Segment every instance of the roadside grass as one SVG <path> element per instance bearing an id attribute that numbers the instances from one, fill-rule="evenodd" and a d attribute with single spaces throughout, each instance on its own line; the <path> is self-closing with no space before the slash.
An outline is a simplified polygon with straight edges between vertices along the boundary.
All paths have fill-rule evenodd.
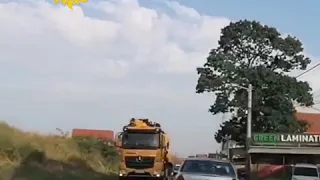
<path id="1" fill-rule="evenodd" d="M 89 179 L 94 180 L 109 180 L 107 179 L 114 180 L 118 164 L 117 161 L 117 151 L 112 147 L 105 145 L 100 142 L 92 140 L 77 140 L 69 138 L 65 135 L 42 135 L 35 133 L 25 132 L 2 122 L 0 125 L 0 180 L 85 180 Z"/>

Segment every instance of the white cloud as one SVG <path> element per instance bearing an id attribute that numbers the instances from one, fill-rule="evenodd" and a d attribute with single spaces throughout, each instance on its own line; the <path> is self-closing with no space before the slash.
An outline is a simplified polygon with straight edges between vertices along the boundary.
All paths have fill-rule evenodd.
<path id="1" fill-rule="evenodd" d="M 2 33 L 9 36 L 8 40 L 12 41 L 9 37 L 16 36 L 25 42 L 34 41 L 34 45 L 46 46 L 46 50 L 62 54 L 69 52 L 66 58 L 55 59 L 55 65 L 59 66 L 60 61 L 77 63 L 82 60 L 86 67 L 89 63 L 88 69 L 96 70 L 98 64 L 105 68 L 120 69 L 121 74 L 127 73 L 134 68 L 141 66 L 141 64 L 152 64 L 153 70 L 174 73 L 194 73 L 194 67 L 203 63 L 209 49 L 215 45 L 219 36 L 220 28 L 229 23 L 228 19 L 203 16 L 198 15 L 195 10 L 182 6 L 176 2 L 168 2 L 169 5 L 173 7 L 177 14 L 177 18 L 173 19 L 166 14 L 142 7 L 135 1 L 125 1 L 123 0 L 90 5 L 104 11 L 105 19 L 98 19 L 89 17 L 85 15 L 81 8 L 75 8 L 74 12 L 62 7 L 56 7 L 44 2 L 41 3 L 37 1 L 30 5 L 17 3 L 1 4 L 1 19 L 6 27 Z M 72 59 L 80 57 L 74 55 L 75 51 L 88 51 L 77 54 L 84 56 L 77 60 L 72 60 L 64 61 L 67 58 Z M 186 13 L 192 14 L 189 19 L 197 20 L 193 22 L 184 21 Z M 110 70 L 109 76 L 117 74 Z M 83 71 L 83 67 L 78 67 L 78 71 Z M 24 47 L 31 55 L 30 49 Z M 33 36 L 37 36 L 36 41 Z"/>
<path id="2" fill-rule="evenodd" d="M 119 130 L 130 117 L 147 117 L 161 122 L 173 138 L 174 150 L 185 153 L 215 151 L 218 147 L 213 138 L 213 134 L 221 122 L 223 117 L 213 117 L 206 111 L 213 99 L 210 95 L 202 96 L 195 95 L 194 90 L 197 78 L 195 68 L 203 64 L 210 49 L 217 45 L 217 41 L 220 35 L 220 29 L 230 22 L 227 18 L 204 15 L 192 8 L 186 7 L 174 1 L 164 1 L 160 5 L 174 13 L 143 7 L 135 0 L 122 0 L 97 2 L 91 1 L 84 5 L 83 9 L 76 7 L 72 11 L 67 8 L 53 5 L 44 1 L 21 0 L 0 3 L 0 107 L 1 111 L 0 118 L 26 129 L 48 131 L 57 127 L 69 130 L 74 127 L 112 129 Z M 198 144 L 184 143 L 186 138 Z"/>
<path id="3" fill-rule="evenodd" d="M 228 18 L 212 17 L 200 14 L 194 9 L 183 6 L 176 2 L 171 1 L 160 3 L 164 8 L 171 9 L 172 14 L 159 10 L 143 7 L 135 0 L 126 0 L 95 2 L 91 1 L 84 5 L 84 9 L 77 7 L 72 11 L 67 8 L 51 4 L 44 1 L 35 1 L 23 0 L 18 2 L 14 1 L 0 3 L 0 65 L 0 94 L 1 98 L 0 107 L 2 111 L 0 118 L 27 129 L 46 131 L 51 130 L 57 127 L 70 130 L 75 127 L 118 129 L 131 117 L 136 116 L 153 118 L 161 122 L 173 136 L 173 140 L 178 144 L 173 146 L 176 151 L 181 151 L 186 148 L 196 150 L 192 144 L 182 144 L 183 140 L 191 131 L 199 135 L 187 138 L 196 140 L 208 137 L 200 144 L 205 149 L 216 149 L 212 129 L 216 129 L 220 122 L 213 121 L 207 110 L 212 99 L 207 96 L 198 96 L 193 93 L 196 80 L 195 67 L 203 64 L 210 48 L 216 45 L 222 27 L 229 23 Z M 197 129 L 194 124 L 195 119 L 200 119 L 206 124 L 213 124 L 207 129 Z M 182 129 L 176 129 L 183 121 Z"/>

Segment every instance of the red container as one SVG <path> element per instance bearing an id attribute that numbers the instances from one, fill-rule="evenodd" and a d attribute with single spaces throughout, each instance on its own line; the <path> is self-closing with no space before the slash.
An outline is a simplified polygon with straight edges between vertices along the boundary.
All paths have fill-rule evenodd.
<path id="1" fill-rule="evenodd" d="M 94 138 L 107 141 L 114 141 L 114 132 L 110 130 L 102 130 L 84 129 L 73 129 L 72 133 L 72 137 L 89 138 Z"/>
<path id="2" fill-rule="evenodd" d="M 205 157 L 203 158 L 207 157 L 207 154 L 196 154 L 196 157 L 202 157 L 200 158 Z"/>
<path id="3" fill-rule="evenodd" d="M 208 153 L 208 158 L 216 158 L 217 156 L 217 154 L 215 153 Z"/>

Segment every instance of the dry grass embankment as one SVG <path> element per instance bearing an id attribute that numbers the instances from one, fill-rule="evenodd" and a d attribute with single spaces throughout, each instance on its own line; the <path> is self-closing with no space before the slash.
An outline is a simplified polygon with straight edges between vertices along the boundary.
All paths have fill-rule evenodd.
<path id="1" fill-rule="evenodd" d="M 80 140 L 78 141 L 62 136 L 49 135 L 45 136 L 34 133 L 24 132 L 8 125 L 4 123 L 0 123 L 0 180 L 83 180 L 103 180 L 114 179 L 114 174 L 117 168 L 117 162 L 116 151 L 111 147 L 106 148 L 106 147 L 97 142 Z"/>

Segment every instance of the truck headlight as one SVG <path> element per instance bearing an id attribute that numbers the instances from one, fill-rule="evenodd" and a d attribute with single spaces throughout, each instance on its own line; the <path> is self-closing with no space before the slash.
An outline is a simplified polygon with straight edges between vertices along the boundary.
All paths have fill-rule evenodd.
<path id="1" fill-rule="evenodd" d="M 120 170 L 119 175 L 120 176 L 122 176 L 126 174 L 127 173 L 123 170 Z"/>
<path id="2" fill-rule="evenodd" d="M 160 173 L 159 173 L 155 171 L 154 174 L 156 177 L 160 177 Z"/>

